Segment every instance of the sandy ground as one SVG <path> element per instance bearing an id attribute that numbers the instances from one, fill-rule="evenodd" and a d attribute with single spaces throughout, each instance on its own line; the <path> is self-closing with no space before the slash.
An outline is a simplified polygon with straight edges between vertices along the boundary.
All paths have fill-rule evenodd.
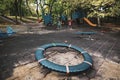
<path id="1" fill-rule="evenodd" d="M 48 28 L 47 28 L 41 24 L 34 24 L 30 23 L 32 24 L 24 24 L 20 26 L 18 25 L 11 26 L 18 32 L 14 35 L 8 38 L 2 39 L 1 38 L 0 47 L 0 80 L 120 80 L 120 48 L 120 42 L 119 44 L 120 38 L 120 34 L 119 30 L 115 31 L 110 29 L 99 28 L 89 27 L 80 26 L 71 30 L 69 29 L 63 29 L 59 30 Z M 88 70 L 83 72 L 71 74 L 62 73 L 51 70 L 44 67 L 37 62 L 35 58 L 35 52 L 38 47 L 44 44 L 50 43 L 54 43 L 56 42 L 66 42 L 66 43 L 74 45 L 84 49 L 85 50 L 92 56 L 94 63 L 92 67 Z M 67 51 L 65 55 L 59 53 L 52 58 L 51 61 L 55 58 L 60 56 L 64 56 L 65 58 L 58 58 L 58 63 L 63 64 L 66 60 L 67 57 L 67 61 L 77 53 Z M 92 35 L 79 35 L 73 34 L 78 31 L 90 31 L 97 32 L 96 34 Z M 80 61 L 74 59 L 70 64 L 75 65 L 74 62 L 78 62 L 83 61 L 82 57 Z"/>

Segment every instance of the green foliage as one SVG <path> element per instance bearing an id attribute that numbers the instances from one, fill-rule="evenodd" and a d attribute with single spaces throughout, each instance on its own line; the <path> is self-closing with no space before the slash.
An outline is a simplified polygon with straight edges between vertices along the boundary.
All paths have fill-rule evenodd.
<path id="1" fill-rule="evenodd" d="M 0 15 L 3 15 L 9 12 L 9 9 L 11 9 L 11 5 L 13 4 L 13 0 L 0 0 Z"/>
<path id="2" fill-rule="evenodd" d="M 74 10 L 79 8 L 85 10 L 83 11 L 87 11 L 88 17 L 98 17 L 113 16 L 119 16 L 120 14 L 120 0 L 62 0 L 66 2 L 67 6 L 69 6 L 69 10 Z"/>
<path id="3" fill-rule="evenodd" d="M 112 4 L 116 1 L 112 0 L 107 1 L 109 0 L 99 0 L 97 1 L 91 1 L 90 5 L 92 6 L 89 7 L 89 11 L 90 9 L 88 16 L 90 17 L 94 17 L 92 16 L 97 17 L 104 17 L 110 15 L 111 11 L 111 8 L 113 8 L 113 5 Z M 113 12 L 112 14 L 114 15 Z M 107 9 L 107 10 L 106 11 L 106 9 Z"/>
<path id="4" fill-rule="evenodd" d="M 59 16 L 63 14 L 67 14 L 67 15 L 69 18 L 72 12 L 73 11 L 77 9 L 81 9 L 87 12 L 87 16 L 90 17 L 97 17 L 114 16 L 120 16 L 120 0 L 22 0 L 22 4 L 18 3 L 18 9 L 23 10 L 21 11 L 22 15 L 32 15 L 32 14 L 37 12 L 35 12 L 36 8 L 36 1 L 40 2 L 39 3 L 39 14 L 40 12 L 45 14 L 46 13 L 51 13 L 56 16 Z M 15 9 L 16 7 L 14 5 L 15 0 L 0 0 L 0 15 L 4 14 L 8 14 L 10 13 L 14 15 L 16 13 Z M 16 0 L 19 1 L 21 0 Z"/>

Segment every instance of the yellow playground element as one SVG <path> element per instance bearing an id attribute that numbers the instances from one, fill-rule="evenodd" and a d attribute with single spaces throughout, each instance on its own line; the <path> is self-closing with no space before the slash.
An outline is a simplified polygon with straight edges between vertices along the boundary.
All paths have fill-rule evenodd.
<path id="1" fill-rule="evenodd" d="M 90 20 L 84 17 L 83 19 L 91 26 L 95 27 L 96 26 L 98 25 L 93 23 L 90 21 Z"/>

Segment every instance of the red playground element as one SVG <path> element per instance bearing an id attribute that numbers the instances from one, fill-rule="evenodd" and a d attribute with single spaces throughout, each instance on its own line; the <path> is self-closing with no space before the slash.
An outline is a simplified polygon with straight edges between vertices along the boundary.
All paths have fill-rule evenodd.
<path id="1" fill-rule="evenodd" d="M 38 19 L 38 23 L 41 23 L 43 19 Z"/>

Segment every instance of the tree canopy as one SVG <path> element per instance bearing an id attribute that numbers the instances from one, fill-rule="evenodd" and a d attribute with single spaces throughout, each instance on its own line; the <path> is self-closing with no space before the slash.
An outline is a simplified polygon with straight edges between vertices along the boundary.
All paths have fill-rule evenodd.
<path id="1" fill-rule="evenodd" d="M 0 15 L 8 15 L 25 16 L 29 15 L 33 16 L 37 16 L 39 18 L 41 16 L 45 15 L 47 13 L 52 14 L 54 18 L 54 16 L 56 16 L 67 15 L 67 17 L 70 17 L 73 11 L 77 10 L 81 10 L 85 12 L 86 12 L 87 17 L 96 17 L 103 18 L 107 16 L 113 17 L 114 16 L 120 16 L 120 0 L 1 0 L 0 3 Z"/>

